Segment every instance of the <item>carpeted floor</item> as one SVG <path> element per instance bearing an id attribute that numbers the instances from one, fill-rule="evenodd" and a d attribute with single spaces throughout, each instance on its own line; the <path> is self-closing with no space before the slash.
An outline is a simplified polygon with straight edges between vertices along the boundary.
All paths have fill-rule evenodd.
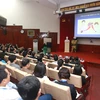
<path id="1" fill-rule="evenodd" d="M 87 100 L 100 100 L 100 68 L 98 67 L 94 67 L 96 66 L 92 67 L 87 67 L 87 72 L 91 77 L 92 75 L 91 83 L 89 89 L 89 94 L 86 99 Z"/>

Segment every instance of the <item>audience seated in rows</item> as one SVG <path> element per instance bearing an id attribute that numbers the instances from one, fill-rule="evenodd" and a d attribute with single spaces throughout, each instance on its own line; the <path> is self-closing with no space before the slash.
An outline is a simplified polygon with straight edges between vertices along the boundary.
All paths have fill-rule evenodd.
<path id="1" fill-rule="evenodd" d="M 21 63 L 22 65 L 22 66 L 21 70 L 30 74 L 32 74 L 34 72 L 28 68 L 30 68 L 30 60 L 25 58 L 24 58 Z"/>
<path id="2" fill-rule="evenodd" d="M 37 57 L 37 60 L 38 60 L 37 65 L 38 67 L 35 67 L 36 69 L 33 70 L 35 71 L 34 74 L 37 77 L 41 78 L 45 80 L 45 79 L 48 79 L 48 77 L 45 76 L 45 73 L 46 73 L 46 66 L 43 64 L 42 59 L 44 56 L 41 53 L 40 56 L 39 56 L 40 58 L 38 59 L 38 57 Z M 80 71 L 81 74 L 78 73 L 78 74 L 75 73 L 75 71 L 73 71 L 73 74 L 80 75 L 82 74 L 81 71 L 83 67 L 82 64 L 80 63 L 80 61 L 78 57 L 75 58 L 73 57 L 72 57 L 72 60 L 70 60 L 70 61 L 72 64 L 80 65 L 82 67 Z M 29 67 L 29 61 L 26 61 L 24 62 L 24 65 L 22 64 L 22 69 L 21 70 L 25 71 L 25 72 L 27 72 L 31 74 L 33 73 L 33 71 L 30 72 L 29 68 L 31 68 Z M 57 65 L 58 64 L 58 66 L 56 67 L 57 70 L 61 70 L 62 69 L 61 67 L 63 63 L 63 60 L 61 59 L 58 60 L 58 56 L 56 54 L 54 58 L 55 60 Z M 85 81 L 83 82 L 83 80 L 85 77 L 83 78 L 83 76 L 82 76 L 82 85 L 84 85 L 85 84 Z M 27 54 L 27 51 L 25 51 L 22 53 L 25 55 Z M 35 72 L 37 73 L 39 72 L 39 74 L 37 75 L 35 74 Z M 61 82 L 62 82 L 63 78 L 61 79 Z M 60 84 L 60 81 L 57 82 Z M 24 66 L 26 62 L 26 66 Z M 68 78 L 63 80 L 67 80 Z M 64 83 L 64 85 L 67 85 Z M 73 60 L 73 58 L 75 59 Z M 43 66 L 45 66 L 44 68 Z M 22 61 L 23 61 L 24 59 Z M 75 68 L 74 69 L 75 70 Z M 43 71 L 41 72 L 41 71 Z M 41 73 L 43 73 L 41 74 Z M 60 75 L 58 74 L 58 75 Z M 66 83 L 68 83 L 66 82 Z M 71 87 L 69 86 L 69 87 Z M 12 47 L 12 46 L 11 46 Z M 40 75 L 39 75 L 40 74 Z M 42 76 L 41 76 L 42 75 Z M 60 78 L 60 77 L 59 77 Z M 71 89 L 71 88 L 70 88 Z M 73 98 L 73 97 L 72 97 Z M 73 100 L 74 100 L 74 99 Z"/>
<path id="3" fill-rule="evenodd" d="M 18 85 L 18 91 L 21 96 L 23 99 L 24 100 L 52 100 L 52 96 L 49 94 L 45 94 L 41 96 L 40 97 L 41 93 L 40 83 L 39 80 L 34 76 L 28 76 L 24 78 L 18 83 L 17 87 Z"/>

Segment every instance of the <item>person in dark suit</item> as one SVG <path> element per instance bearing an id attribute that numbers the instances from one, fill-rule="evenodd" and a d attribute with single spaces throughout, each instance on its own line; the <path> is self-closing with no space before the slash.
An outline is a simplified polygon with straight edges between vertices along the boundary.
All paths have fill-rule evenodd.
<path id="1" fill-rule="evenodd" d="M 63 63 L 63 60 L 61 59 L 60 58 L 57 62 L 58 66 L 57 64 L 57 70 L 58 70 L 62 67 Z"/>
<path id="2" fill-rule="evenodd" d="M 31 58 L 36 58 L 35 55 L 36 54 L 33 50 L 30 57 Z"/>
<path id="3" fill-rule="evenodd" d="M 74 68 L 73 73 L 73 74 L 81 76 L 82 82 L 82 86 L 86 84 L 86 78 L 80 74 L 82 74 L 82 68 L 81 67 L 76 65 Z"/>
<path id="4" fill-rule="evenodd" d="M 65 58 L 65 63 L 62 65 L 67 66 L 72 68 L 73 66 L 69 64 L 67 63 L 69 63 L 69 59 L 67 58 Z"/>
<path id="5" fill-rule="evenodd" d="M 59 70 L 58 75 L 60 79 L 59 81 L 55 81 L 55 83 L 57 83 L 61 85 L 68 86 L 70 89 L 72 100 L 76 100 L 76 96 L 77 96 L 76 90 L 73 84 L 69 84 L 67 81 L 69 78 L 70 80 L 70 73 L 68 69 L 63 67 Z"/>

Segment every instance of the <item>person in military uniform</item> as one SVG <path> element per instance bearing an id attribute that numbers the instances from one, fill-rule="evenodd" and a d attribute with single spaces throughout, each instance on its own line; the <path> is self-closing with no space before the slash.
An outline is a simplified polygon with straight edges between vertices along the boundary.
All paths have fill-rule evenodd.
<path id="1" fill-rule="evenodd" d="M 76 52 L 77 50 L 77 44 L 78 40 L 74 37 L 73 41 L 72 39 L 71 42 L 71 52 Z"/>

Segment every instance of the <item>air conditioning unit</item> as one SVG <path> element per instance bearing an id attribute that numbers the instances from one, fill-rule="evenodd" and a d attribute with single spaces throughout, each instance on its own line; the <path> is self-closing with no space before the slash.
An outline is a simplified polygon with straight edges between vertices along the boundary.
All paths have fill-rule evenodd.
<path id="1" fill-rule="evenodd" d="M 7 20 L 7 19 L 1 16 L 0 17 L 0 26 L 6 26 Z"/>

